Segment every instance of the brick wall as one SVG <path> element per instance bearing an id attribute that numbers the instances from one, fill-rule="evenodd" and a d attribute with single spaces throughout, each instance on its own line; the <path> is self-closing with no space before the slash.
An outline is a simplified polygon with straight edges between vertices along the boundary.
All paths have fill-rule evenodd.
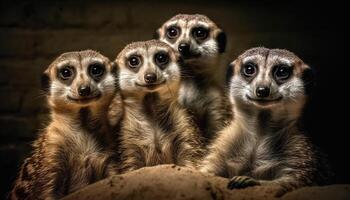
<path id="1" fill-rule="evenodd" d="M 342 13 L 330 14 L 329 10 L 342 9 L 331 5 L 306 5 L 298 3 L 278 4 L 271 2 L 241 2 L 231 3 L 223 1 L 178 1 L 174 3 L 162 1 L 79 1 L 39 1 L 29 0 L 24 2 L 20 1 L 13 1 L 1 2 L 0 25 L 0 139 L 1 178 L 0 185 L 1 194 L 8 190 L 25 155 L 29 154 L 31 143 L 46 117 L 45 100 L 40 91 L 39 76 L 55 57 L 66 51 L 79 50 L 90 48 L 98 51 L 113 59 L 124 46 L 133 41 L 150 39 L 157 27 L 173 15 L 179 13 L 202 13 L 207 15 L 219 24 L 228 34 L 229 47 L 226 60 L 232 60 L 245 49 L 255 46 L 261 46 L 287 48 L 295 52 L 318 71 L 319 85 L 307 118 L 307 127 L 311 132 L 313 139 L 322 146 L 331 155 L 331 159 L 340 174 L 345 172 L 341 157 L 337 152 L 345 147 L 345 142 L 340 139 L 330 139 L 326 131 L 342 132 L 344 126 L 336 125 L 343 119 L 337 118 L 329 120 L 314 114 L 320 112 L 334 112 L 335 107 L 329 108 L 329 103 L 335 103 L 340 109 L 343 105 L 343 96 L 339 95 L 336 100 L 322 93 L 326 90 L 341 94 L 343 87 L 340 80 L 338 83 L 328 82 L 337 78 L 339 68 L 344 67 L 344 59 L 334 61 L 333 57 L 343 58 L 344 52 L 344 33 Z M 338 151 L 332 148 L 338 144 Z M 341 181 L 347 180 L 341 177 Z"/>

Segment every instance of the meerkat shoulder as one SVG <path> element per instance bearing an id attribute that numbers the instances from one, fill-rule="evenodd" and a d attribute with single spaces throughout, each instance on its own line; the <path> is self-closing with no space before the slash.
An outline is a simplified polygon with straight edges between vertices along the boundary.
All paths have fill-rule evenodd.
<path id="1" fill-rule="evenodd" d="M 116 62 L 119 67 L 121 92 L 124 98 L 125 110 L 125 114 L 121 129 L 121 158 L 124 172 L 147 166 L 170 163 L 188 166 L 193 166 L 201 154 L 202 150 L 200 139 L 195 127 L 191 123 L 191 121 L 184 109 L 178 102 L 179 87 L 181 82 L 179 55 L 167 44 L 156 40 L 140 42 L 133 43 L 125 47 L 117 57 Z"/>
<path id="2" fill-rule="evenodd" d="M 326 178 L 320 170 L 319 163 L 323 161 L 318 158 L 316 151 L 311 143 L 298 127 L 303 107 L 307 98 L 307 87 L 311 80 L 305 80 L 305 74 L 312 70 L 303 61 L 294 54 L 286 50 L 261 48 L 253 48 L 240 55 L 231 65 L 233 73 L 230 79 L 230 99 L 235 111 L 234 119 L 228 127 L 219 133 L 217 138 L 209 147 L 209 153 L 202 163 L 201 171 L 231 178 L 228 188 L 242 188 L 255 185 L 276 184 L 282 187 L 281 193 L 300 187 L 319 183 L 319 177 Z"/>
<path id="3" fill-rule="evenodd" d="M 109 150 L 110 144 L 113 143 L 113 137 L 109 131 L 109 125 L 107 121 L 107 113 L 108 107 L 114 97 L 117 95 L 115 87 L 115 79 L 112 66 L 109 59 L 95 51 L 89 50 L 75 52 L 70 52 L 60 55 L 47 69 L 44 74 L 45 78 L 48 104 L 50 109 L 50 122 L 34 143 L 32 155 L 23 163 L 19 176 L 16 181 L 10 196 L 11 199 L 54 199 L 62 197 L 80 188 L 117 172 L 116 166 L 110 158 L 114 156 Z"/>
<path id="4" fill-rule="evenodd" d="M 206 16 L 197 14 L 191 15 L 183 14 L 179 14 L 166 21 L 156 32 L 157 39 L 169 44 L 172 48 L 180 54 L 182 61 L 182 79 L 179 98 L 180 103 L 188 110 L 190 115 L 199 127 L 201 131 L 201 135 L 208 144 L 215 137 L 215 133 L 225 127 L 232 117 L 230 105 L 224 91 L 225 67 L 220 61 L 222 60 L 221 55 L 225 52 L 227 40 L 225 32 L 220 28 L 210 19 Z"/>

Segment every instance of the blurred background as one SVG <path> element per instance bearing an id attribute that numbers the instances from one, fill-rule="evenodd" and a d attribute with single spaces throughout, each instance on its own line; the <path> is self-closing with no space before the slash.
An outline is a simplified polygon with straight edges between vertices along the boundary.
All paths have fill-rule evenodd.
<path id="1" fill-rule="evenodd" d="M 317 72 L 317 85 L 313 96 L 305 113 L 305 127 L 310 137 L 329 157 L 330 162 L 336 174 L 336 183 L 350 183 L 349 174 L 349 167 L 347 160 L 349 148 L 345 130 L 345 103 L 344 26 L 344 5 L 335 1 L 311 3 L 288 1 L 217 1 L 197 0 L 187 1 L 183 0 L 173 1 L 114 1 L 110 0 L 90 1 L 35 0 L 23 1 L 11 0 L 13 1 L 1 1 L 0 26 L 0 199 L 4 197 L 12 185 L 22 161 L 30 153 L 31 145 L 46 118 L 45 99 L 40 93 L 40 75 L 53 59 L 63 52 L 77 50 L 94 49 L 113 59 L 125 45 L 133 41 L 150 39 L 157 28 L 176 13 L 205 14 L 219 25 L 228 34 L 228 49 L 226 55 L 227 62 L 231 61 L 246 49 L 257 46 L 263 46 L 271 48 L 286 48 L 296 53 Z"/>

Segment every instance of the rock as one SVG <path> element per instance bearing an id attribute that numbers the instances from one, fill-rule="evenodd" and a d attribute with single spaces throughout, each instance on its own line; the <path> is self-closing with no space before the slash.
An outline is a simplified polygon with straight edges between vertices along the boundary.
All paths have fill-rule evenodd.
<path id="1" fill-rule="evenodd" d="M 202 200 L 211 199 L 233 199 L 237 200 L 250 199 L 264 200 L 265 199 L 275 199 L 278 187 L 274 186 L 260 186 L 243 189 L 231 190 L 226 189 L 228 179 L 203 174 L 199 172 L 186 168 L 173 165 L 161 165 L 163 166 L 147 167 L 125 174 L 111 177 L 86 187 L 64 198 L 64 200 L 71 200 L 82 199 L 86 200 L 99 199 L 131 199 L 135 200 L 142 199 L 155 199 L 159 200 L 166 199 L 198 199 Z M 288 193 L 281 199 L 345 199 L 350 196 L 350 185 L 334 185 L 325 187 L 312 187 L 302 188 L 293 192 Z"/>

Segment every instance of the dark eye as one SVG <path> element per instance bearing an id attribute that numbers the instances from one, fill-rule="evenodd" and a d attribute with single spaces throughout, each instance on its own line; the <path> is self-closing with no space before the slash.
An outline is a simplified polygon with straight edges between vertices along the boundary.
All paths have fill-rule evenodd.
<path id="1" fill-rule="evenodd" d="M 256 65 L 253 63 L 247 63 L 243 65 L 242 70 L 243 75 L 247 77 L 251 77 L 255 75 L 256 71 Z"/>
<path id="2" fill-rule="evenodd" d="M 96 64 L 91 64 L 89 67 L 89 74 L 93 77 L 99 77 L 103 75 L 105 71 L 105 66 L 103 64 L 99 63 L 94 63 Z"/>
<path id="3" fill-rule="evenodd" d="M 274 75 L 276 80 L 286 80 L 291 76 L 292 72 L 292 67 L 285 65 L 278 65 L 280 66 L 276 66 L 275 72 Z"/>
<path id="4" fill-rule="evenodd" d="M 167 34 L 166 32 L 168 38 L 172 39 L 176 38 L 179 34 L 179 28 L 174 26 L 171 26 L 173 27 L 169 27 L 167 30 Z"/>
<path id="5" fill-rule="evenodd" d="M 209 33 L 208 29 L 201 27 L 196 27 L 198 28 L 194 28 L 192 32 L 193 36 L 197 39 L 203 40 L 207 38 L 208 36 L 208 31 Z"/>
<path id="6" fill-rule="evenodd" d="M 73 75 L 74 71 L 73 73 L 73 68 L 69 66 L 64 66 L 66 67 L 61 67 L 63 68 L 59 69 L 59 76 L 61 79 L 66 80 L 70 79 Z"/>
<path id="7" fill-rule="evenodd" d="M 169 61 L 169 57 L 168 54 L 167 54 L 164 52 L 160 52 L 156 54 L 155 55 L 155 61 L 158 66 L 162 66 L 166 65 Z"/>
<path id="8" fill-rule="evenodd" d="M 141 62 L 141 61 L 140 57 L 136 56 L 131 56 L 128 60 L 128 64 L 130 68 L 135 68 L 139 66 L 140 66 Z"/>

